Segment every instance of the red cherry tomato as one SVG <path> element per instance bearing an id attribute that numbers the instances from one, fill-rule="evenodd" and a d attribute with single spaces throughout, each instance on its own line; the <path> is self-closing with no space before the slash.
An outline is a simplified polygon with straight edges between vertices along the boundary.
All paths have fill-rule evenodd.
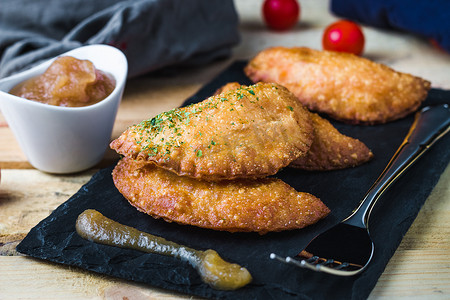
<path id="1" fill-rule="evenodd" d="M 286 30 L 294 26 L 298 22 L 300 14 L 300 6 L 297 0 L 265 0 L 263 4 L 263 16 L 266 23 L 269 28 L 276 30 Z"/>
<path id="2" fill-rule="evenodd" d="M 324 32 L 322 41 L 323 49 L 326 50 L 352 53 L 356 55 L 361 55 L 363 51 L 365 40 L 364 35 L 360 27 L 356 23 L 346 20 L 342 20 L 331 24 L 326 28 Z"/>

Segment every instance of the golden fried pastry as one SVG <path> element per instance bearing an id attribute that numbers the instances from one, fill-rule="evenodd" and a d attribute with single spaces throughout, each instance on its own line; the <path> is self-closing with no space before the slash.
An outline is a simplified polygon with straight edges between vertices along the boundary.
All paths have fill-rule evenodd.
<path id="1" fill-rule="evenodd" d="M 109 146 L 120 154 L 136 159 L 154 163 L 179 175 L 214 181 L 241 178 L 256 178 L 274 174 L 280 169 L 307 152 L 313 140 L 313 128 L 309 113 L 287 89 L 276 84 L 261 83 L 216 95 L 190 106 L 169 111 L 129 128 Z"/>
<path id="2" fill-rule="evenodd" d="M 358 140 L 342 134 L 327 120 L 314 113 L 310 112 L 310 116 L 313 122 L 314 130 L 314 139 L 310 149 L 306 154 L 295 160 L 288 166 L 311 171 L 320 171 L 340 169 L 357 166 L 368 161 L 373 158 L 373 154 L 367 146 L 362 142 Z M 218 92 L 230 91 L 242 87 L 238 82 L 230 82 L 219 89 Z"/>
<path id="3" fill-rule="evenodd" d="M 273 231 L 278 231 L 302 228 L 314 223 L 328 215 L 330 211 L 320 200 L 311 194 L 298 192 L 287 184 L 277 178 L 262 178 L 254 180 L 243 179 L 217 182 L 209 182 L 180 176 L 151 164 L 124 157 L 116 166 L 112 173 L 115 186 L 131 204 L 141 211 L 154 217 L 182 224 L 187 224 L 210 229 L 233 232 L 257 232 L 261 234 Z"/>
<path id="4" fill-rule="evenodd" d="M 425 98 L 430 88 L 430 82 L 409 74 L 397 72 L 387 66 L 347 53 L 327 51 L 320 51 L 300 47 L 294 48 L 274 47 L 262 51 L 248 63 L 244 71 L 253 82 L 275 82 L 284 86 L 297 96 L 299 100 L 311 110 L 325 113 L 336 119 L 350 123 L 371 124 L 383 123 L 401 118 L 416 110 Z"/>
<path id="5" fill-rule="evenodd" d="M 315 133 L 313 142 L 310 149 L 307 154 L 293 161 L 289 166 L 307 170 L 318 170 L 322 171 L 340 169 L 357 166 L 368 161 L 373 158 L 373 154 L 367 146 L 361 141 L 342 134 L 327 120 L 314 113 L 311 113 L 311 118 L 313 121 Z"/>

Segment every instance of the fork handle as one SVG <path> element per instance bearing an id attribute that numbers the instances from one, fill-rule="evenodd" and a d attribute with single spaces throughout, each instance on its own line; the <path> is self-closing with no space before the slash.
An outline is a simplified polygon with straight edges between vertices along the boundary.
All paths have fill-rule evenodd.
<path id="1" fill-rule="evenodd" d="M 368 191 L 358 207 L 354 210 L 350 216 L 343 220 L 344 223 L 367 228 L 370 215 L 377 201 L 386 190 L 437 141 L 450 131 L 450 109 L 448 104 L 430 107 L 426 107 L 416 113 L 414 121 L 407 135 L 389 162 L 384 170 Z"/>

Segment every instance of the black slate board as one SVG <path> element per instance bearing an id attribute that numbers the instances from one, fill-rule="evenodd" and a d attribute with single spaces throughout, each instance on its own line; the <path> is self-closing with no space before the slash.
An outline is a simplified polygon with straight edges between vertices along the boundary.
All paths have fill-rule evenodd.
<path id="1" fill-rule="evenodd" d="M 380 201 L 371 218 L 371 232 L 376 248 L 372 262 L 362 274 L 352 277 L 339 277 L 297 268 L 268 259 L 271 252 L 284 256 L 297 254 L 315 234 L 336 223 L 349 214 L 381 172 L 405 136 L 413 120 L 413 115 L 385 125 L 371 126 L 354 126 L 332 122 L 341 132 L 364 141 L 376 156 L 372 161 L 357 168 L 327 172 L 309 172 L 286 168 L 276 175 L 300 191 L 309 192 L 321 198 L 332 211 L 329 217 L 305 229 L 279 233 L 272 233 L 262 236 L 251 233 L 233 233 L 219 232 L 157 220 L 137 211 L 115 189 L 110 175 L 113 167 L 101 170 L 73 196 L 37 225 L 17 247 L 19 252 L 38 258 L 78 267 L 100 273 L 144 283 L 153 286 L 209 298 L 224 299 L 361 299 L 367 298 L 394 252 L 450 160 L 450 134 L 440 140 L 405 174 L 397 181 Z M 251 284 L 237 291 L 216 291 L 202 283 L 195 271 L 187 264 L 168 257 L 91 243 L 79 237 L 75 231 L 75 221 L 79 213 L 89 208 L 96 209 L 108 217 L 122 223 L 198 249 L 214 248 L 226 260 L 238 263 L 248 268 L 254 279 Z M 237 81 L 244 85 L 250 83 L 241 70 L 246 62 L 236 62 L 184 103 L 188 104 L 202 100 L 212 94 L 217 88 L 230 81 Z M 432 89 L 423 105 L 449 103 L 450 91 Z"/>

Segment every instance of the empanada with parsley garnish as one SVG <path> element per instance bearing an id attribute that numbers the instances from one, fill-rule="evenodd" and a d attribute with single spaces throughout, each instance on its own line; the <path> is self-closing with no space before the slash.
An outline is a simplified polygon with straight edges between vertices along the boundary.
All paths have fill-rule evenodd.
<path id="1" fill-rule="evenodd" d="M 273 231 L 289 230 L 302 228 L 315 223 L 329 214 L 330 210 L 320 199 L 308 193 L 299 192 L 281 180 L 275 178 L 241 179 L 216 182 L 209 182 L 180 176 L 151 164 L 125 157 L 119 161 L 112 173 L 115 186 L 131 204 L 139 210 L 151 216 L 173 222 L 217 230 L 233 232 L 257 232 L 261 234 Z"/>
<path id="2" fill-rule="evenodd" d="M 160 114 L 151 119 L 142 122 L 129 128 L 109 146 L 120 154 L 141 161 L 151 162 L 176 174 L 210 181 L 229 180 L 239 178 L 257 178 L 275 174 L 280 169 L 286 166 L 309 150 L 313 139 L 313 127 L 309 112 L 301 105 L 293 94 L 280 85 L 268 83 L 260 83 L 250 86 L 245 86 L 210 97 L 203 101 L 186 107 L 174 109 Z"/>

